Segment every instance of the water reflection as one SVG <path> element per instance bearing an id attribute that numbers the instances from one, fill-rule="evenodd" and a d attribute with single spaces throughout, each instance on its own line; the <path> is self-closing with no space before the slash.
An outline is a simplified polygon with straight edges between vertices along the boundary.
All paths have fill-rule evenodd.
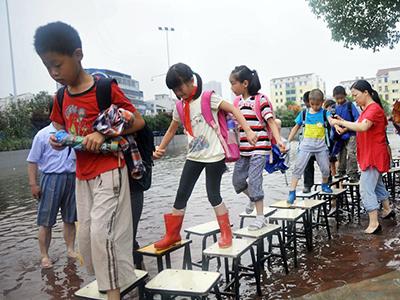
<path id="1" fill-rule="evenodd" d="M 28 151 L 19 151 L 10 153 L 0 153 L 0 242 L 0 298 L 11 299 L 72 299 L 75 290 L 94 279 L 85 274 L 85 270 L 76 262 L 67 259 L 62 233 L 61 219 L 53 229 L 53 239 L 50 248 L 50 256 L 56 260 L 53 269 L 41 271 L 37 238 L 36 213 L 37 203 L 30 195 L 26 173 L 25 159 Z M 276 299 L 300 296 L 312 292 L 316 292 L 377 276 L 400 266 L 400 249 L 399 226 L 390 220 L 383 222 L 384 234 L 376 236 L 368 236 L 361 233 L 367 221 L 364 217 L 362 226 L 355 224 L 341 226 L 338 234 L 334 229 L 332 241 L 328 241 L 323 231 L 315 234 L 315 246 L 313 252 L 309 254 L 301 245 L 299 253 L 299 269 L 294 269 L 291 262 L 289 275 L 285 275 L 282 267 L 274 264 L 271 270 L 265 270 L 262 279 L 263 299 Z M 145 201 L 142 219 L 139 225 L 138 239 L 142 246 L 160 238 L 164 232 L 163 213 L 171 210 L 185 156 L 179 151 L 172 153 L 165 159 L 157 161 L 154 170 L 153 185 L 150 191 L 145 194 Z M 202 174 L 189 202 L 183 228 L 215 219 L 206 197 L 205 178 Z M 221 191 L 223 198 L 230 210 L 231 218 L 237 228 L 239 224 L 238 214 L 242 211 L 247 200 L 242 196 L 238 196 L 234 193 L 231 183 L 233 166 L 223 177 Z M 264 186 L 267 205 L 273 200 L 286 199 L 287 189 L 283 175 L 276 173 L 264 177 Z M 243 299 L 256 299 L 254 282 L 245 279 L 241 287 Z M 200 259 L 201 240 L 195 237 L 191 253 L 194 259 Z M 155 260 L 145 258 L 145 262 L 150 275 L 157 274 Z M 172 265 L 178 268 L 181 266 L 181 255 L 172 256 Z M 396 148 L 393 153 L 397 153 L 399 143 L 394 136 L 389 136 Z"/>

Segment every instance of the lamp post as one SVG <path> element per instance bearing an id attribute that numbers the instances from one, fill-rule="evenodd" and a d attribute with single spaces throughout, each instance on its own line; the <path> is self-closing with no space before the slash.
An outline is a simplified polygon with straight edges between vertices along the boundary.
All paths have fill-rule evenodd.
<path id="1" fill-rule="evenodd" d="M 15 75 L 15 71 L 13 55 L 13 51 L 11 33 L 10 22 L 8 5 L 8 1 L 6 0 L 5 0 L 6 10 L 7 23 L 8 27 L 9 46 L 10 50 L 11 68 L 12 75 L 13 91 L 13 95 L 16 96 L 17 96 L 16 84 Z"/>
<path id="2" fill-rule="evenodd" d="M 169 41 L 168 32 L 173 32 L 176 30 L 172 27 L 158 27 L 158 30 L 161 31 L 165 31 L 166 35 L 166 40 L 167 52 L 168 68 L 170 67 L 170 58 Z"/>

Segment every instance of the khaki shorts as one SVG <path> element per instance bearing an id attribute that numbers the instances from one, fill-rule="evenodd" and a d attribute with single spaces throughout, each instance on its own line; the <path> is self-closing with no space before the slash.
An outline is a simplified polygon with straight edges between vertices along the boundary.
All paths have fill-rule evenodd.
<path id="1" fill-rule="evenodd" d="M 130 196 L 127 169 L 125 167 L 121 169 L 115 169 L 101 174 L 95 178 L 90 180 L 76 180 L 76 200 L 79 226 L 78 237 L 79 251 L 90 274 L 95 274 L 99 290 L 107 290 L 119 288 L 135 278 L 132 254 L 133 248 L 132 218 Z"/>

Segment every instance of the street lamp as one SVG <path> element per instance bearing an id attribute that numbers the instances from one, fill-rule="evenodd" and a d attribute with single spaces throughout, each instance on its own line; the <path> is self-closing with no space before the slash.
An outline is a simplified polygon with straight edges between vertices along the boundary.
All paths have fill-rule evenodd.
<path id="1" fill-rule="evenodd" d="M 17 96 L 16 84 L 15 75 L 15 69 L 13 55 L 13 51 L 11 34 L 10 21 L 9 13 L 8 2 L 9 1 L 5 0 L 6 9 L 6 13 L 8 29 L 9 45 L 10 51 L 11 67 L 12 75 L 13 91 L 13 95 L 16 96 Z"/>
<path id="2" fill-rule="evenodd" d="M 169 43 L 168 32 L 173 32 L 176 30 L 172 27 L 158 27 L 158 30 L 163 31 L 165 31 L 166 35 L 167 54 L 168 64 L 168 70 L 170 66 L 170 58 Z"/>

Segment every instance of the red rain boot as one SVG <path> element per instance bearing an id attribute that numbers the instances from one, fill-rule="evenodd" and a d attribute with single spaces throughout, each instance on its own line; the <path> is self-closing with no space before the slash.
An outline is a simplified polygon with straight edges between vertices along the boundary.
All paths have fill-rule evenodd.
<path id="1" fill-rule="evenodd" d="M 232 246 L 232 236 L 231 225 L 229 220 L 229 216 L 228 212 L 224 214 L 217 216 L 217 220 L 220 228 L 221 233 L 221 237 L 219 241 L 218 242 L 219 247 L 222 248 L 227 248 Z"/>
<path id="2" fill-rule="evenodd" d="M 155 243 L 154 246 L 157 250 L 161 250 L 166 249 L 176 243 L 180 241 L 181 241 L 180 231 L 182 226 L 184 215 L 183 215 L 164 214 L 166 233 L 163 239 Z"/>

